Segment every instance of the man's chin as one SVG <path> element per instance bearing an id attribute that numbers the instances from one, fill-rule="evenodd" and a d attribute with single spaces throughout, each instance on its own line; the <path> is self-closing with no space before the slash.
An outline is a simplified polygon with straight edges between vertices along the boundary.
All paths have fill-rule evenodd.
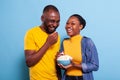
<path id="1" fill-rule="evenodd" d="M 51 34 L 55 32 L 55 30 L 53 31 L 48 31 L 48 34 Z"/>

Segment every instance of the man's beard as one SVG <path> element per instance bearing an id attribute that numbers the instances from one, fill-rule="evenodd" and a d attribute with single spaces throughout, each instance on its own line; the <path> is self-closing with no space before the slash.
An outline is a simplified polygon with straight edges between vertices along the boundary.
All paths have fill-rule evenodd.
<path id="1" fill-rule="evenodd" d="M 53 33 L 54 32 L 55 32 L 57 27 L 53 27 L 55 26 L 51 27 L 48 25 L 45 24 L 47 23 L 44 23 L 45 27 L 44 27 L 46 32 L 49 34 Z"/>
<path id="2" fill-rule="evenodd" d="M 54 28 L 50 29 L 47 27 L 46 26 L 46 31 L 49 35 L 50 34 L 56 31 L 56 28 L 52 27 Z"/>

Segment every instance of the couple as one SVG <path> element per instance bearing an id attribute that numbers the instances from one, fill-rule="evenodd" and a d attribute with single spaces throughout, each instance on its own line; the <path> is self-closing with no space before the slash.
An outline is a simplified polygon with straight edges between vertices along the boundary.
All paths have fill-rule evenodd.
<path id="1" fill-rule="evenodd" d="M 72 80 L 94 80 L 92 72 L 98 70 L 99 64 L 97 51 L 95 46 L 93 42 L 90 38 L 82 36 L 80 33 L 82 29 L 84 29 L 86 22 L 79 14 L 75 14 L 71 15 L 66 23 L 65 29 L 69 37 L 68 39 L 63 40 L 62 46 L 60 46 L 60 37 L 56 31 L 57 27 L 59 26 L 60 18 L 60 14 L 58 9 L 53 5 L 48 5 L 43 9 L 43 13 L 41 17 L 42 24 L 40 26 L 36 26 L 26 32 L 24 40 L 24 49 L 25 53 L 26 63 L 29 68 L 29 72 L 30 80 Z M 70 65 L 66 66 L 64 66 L 60 64 L 58 65 L 56 61 L 56 57 L 58 54 L 56 53 L 60 50 L 60 51 L 64 51 L 65 54 L 72 56 L 73 59 L 72 60 Z M 61 66 L 63 70 L 64 69 L 65 69 L 65 73 L 61 79 Z"/>

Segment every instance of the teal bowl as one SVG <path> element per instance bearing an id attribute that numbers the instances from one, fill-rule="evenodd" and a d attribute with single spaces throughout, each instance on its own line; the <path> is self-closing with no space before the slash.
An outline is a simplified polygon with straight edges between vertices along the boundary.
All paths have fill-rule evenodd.
<path id="1" fill-rule="evenodd" d="M 70 64 L 70 60 L 57 60 L 58 63 L 64 65 L 62 66 L 66 66 Z"/>

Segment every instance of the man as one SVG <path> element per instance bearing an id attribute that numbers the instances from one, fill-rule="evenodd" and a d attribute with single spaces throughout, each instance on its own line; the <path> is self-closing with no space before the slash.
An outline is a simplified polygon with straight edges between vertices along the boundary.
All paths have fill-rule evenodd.
<path id="1" fill-rule="evenodd" d="M 59 52 L 60 44 L 60 38 L 57 32 L 56 31 L 57 27 L 59 26 L 60 18 L 60 14 L 58 10 L 55 6 L 51 5 L 48 5 L 44 8 L 43 13 L 41 17 L 42 24 L 40 26 L 36 26 L 29 30 L 27 32 L 25 36 L 24 43 L 24 48 L 26 60 L 26 63 L 29 68 L 30 80 L 58 80 L 59 75 L 56 73 L 59 72 L 61 71 L 57 71 L 56 62 L 56 58 L 55 60 L 58 50 Z"/>

